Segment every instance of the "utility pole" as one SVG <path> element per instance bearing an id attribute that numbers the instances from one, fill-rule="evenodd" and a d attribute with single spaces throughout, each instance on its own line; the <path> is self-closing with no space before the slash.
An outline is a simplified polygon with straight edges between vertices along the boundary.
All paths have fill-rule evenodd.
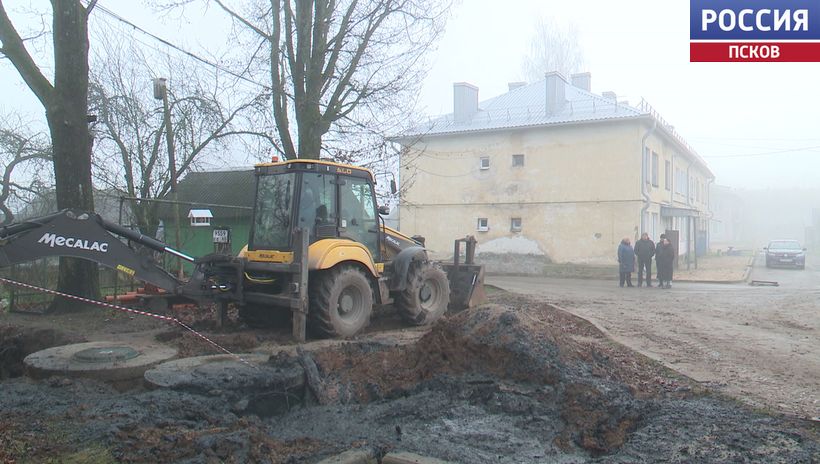
<path id="1" fill-rule="evenodd" d="M 166 130 L 166 137 L 171 185 L 171 197 L 173 202 L 175 229 L 175 248 L 180 251 L 180 216 L 179 205 L 177 195 L 177 178 L 174 146 L 173 137 L 173 130 L 171 122 L 166 78 L 154 78 L 153 85 L 154 98 L 163 102 L 164 123 Z M 178 276 L 181 280 L 184 276 L 182 260 L 178 256 L 177 260 L 178 270 Z"/>

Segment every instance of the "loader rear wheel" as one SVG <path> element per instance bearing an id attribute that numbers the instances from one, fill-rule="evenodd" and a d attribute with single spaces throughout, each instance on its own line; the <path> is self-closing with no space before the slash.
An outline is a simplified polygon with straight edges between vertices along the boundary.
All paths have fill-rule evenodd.
<path id="1" fill-rule="evenodd" d="M 418 261 L 411 264 L 408 274 L 408 282 L 405 290 L 396 295 L 395 304 L 402 317 L 413 325 L 424 325 L 433 323 L 446 313 L 448 307 L 450 295 L 449 281 L 446 274 L 438 264 L 425 261 Z"/>
<path id="2" fill-rule="evenodd" d="M 312 329 L 322 335 L 330 337 L 350 337 L 360 332 L 369 322 L 373 307 L 373 295 L 369 280 L 359 269 L 351 266 L 346 266 L 325 271 L 320 271 L 311 276 L 310 284 L 309 313 Z"/>

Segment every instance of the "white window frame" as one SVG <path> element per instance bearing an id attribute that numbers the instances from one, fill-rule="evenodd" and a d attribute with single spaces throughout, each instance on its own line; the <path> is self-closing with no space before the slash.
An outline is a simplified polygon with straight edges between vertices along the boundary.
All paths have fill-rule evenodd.
<path id="1" fill-rule="evenodd" d="M 488 218 L 484 217 L 486 218 L 477 218 L 477 225 L 476 230 L 480 232 L 485 232 L 489 231 L 489 223 Z"/>
<path id="2" fill-rule="evenodd" d="M 656 188 L 659 187 L 659 174 L 660 158 L 658 153 L 652 150 L 651 159 L 651 171 L 650 175 L 651 181 L 651 185 Z"/>
<path id="3" fill-rule="evenodd" d="M 513 232 L 521 232 L 523 227 L 523 221 L 521 217 L 514 217 L 512 218 L 511 219 L 510 226 L 510 230 Z M 516 224 L 517 221 L 517 226 Z"/>
<path id="4" fill-rule="evenodd" d="M 488 156 L 483 156 L 481 157 L 480 158 L 480 170 L 489 170 L 490 168 L 490 157 Z"/>
<path id="5" fill-rule="evenodd" d="M 643 162 L 642 167 L 644 180 L 647 185 L 651 185 L 650 173 L 651 151 L 648 147 L 645 147 L 644 150 Z"/>

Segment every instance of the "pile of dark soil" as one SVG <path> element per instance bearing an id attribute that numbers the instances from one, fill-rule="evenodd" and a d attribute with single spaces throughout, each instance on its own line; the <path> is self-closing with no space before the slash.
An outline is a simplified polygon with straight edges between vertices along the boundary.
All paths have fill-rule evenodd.
<path id="1" fill-rule="evenodd" d="M 314 363 L 318 377 L 310 387 L 287 393 L 225 391 L 215 379 L 214 388 L 141 390 L 122 393 L 106 385 L 86 380 L 51 379 L 37 384 L 22 377 L 1 382 L 0 461 L 56 459 L 61 462 L 253 462 L 289 463 L 312 462 L 350 448 L 370 448 L 381 454 L 394 448 L 461 463 L 616 462 L 815 462 L 820 454 L 817 427 L 755 412 L 702 391 L 696 384 L 607 339 L 588 322 L 544 304 L 502 294 L 493 297 L 494 304 L 451 315 L 412 345 L 375 343 L 367 337 L 295 356 L 281 355 L 272 360 L 272 366 Z M 227 344 L 252 347 L 260 339 L 237 333 L 210 334 Z M 271 408 L 264 396 L 286 400 L 284 407 Z"/>

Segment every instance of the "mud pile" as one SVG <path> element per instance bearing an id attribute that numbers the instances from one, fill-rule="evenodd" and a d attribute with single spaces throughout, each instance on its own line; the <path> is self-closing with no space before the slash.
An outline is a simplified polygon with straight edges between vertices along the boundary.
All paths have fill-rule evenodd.
<path id="1" fill-rule="evenodd" d="M 580 450 L 595 455 L 611 453 L 623 445 L 630 432 L 634 431 L 651 406 L 635 396 L 646 396 L 662 391 L 664 385 L 675 385 L 673 393 L 684 379 L 668 379 L 666 383 L 656 382 L 660 369 L 643 360 L 633 361 L 633 366 L 645 364 L 643 378 L 634 376 L 638 369 L 625 368 L 618 363 L 619 347 L 608 343 L 599 332 L 583 321 L 546 305 L 523 305 L 488 305 L 458 314 L 440 323 L 414 345 L 407 347 L 391 347 L 352 343 L 340 349 L 320 351 L 313 356 L 325 378 L 325 386 L 336 404 L 365 403 L 404 396 L 448 383 L 447 390 L 464 383 L 472 395 L 503 395 L 503 391 L 527 391 L 533 394 L 539 403 L 549 406 L 560 420 L 551 439 L 556 447 L 566 451 Z M 622 377 L 632 377 L 633 383 L 654 388 L 639 390 L 617 381 Z M 503 408 L 526 412 L 535 406 L 506 404 Z M 603 347 L 609 349 L 609 354 L 602 354 Z M 608 346 L 594 348 L 595 343 Z M 688 392 L 690 386 L 679 389 Z"/>

